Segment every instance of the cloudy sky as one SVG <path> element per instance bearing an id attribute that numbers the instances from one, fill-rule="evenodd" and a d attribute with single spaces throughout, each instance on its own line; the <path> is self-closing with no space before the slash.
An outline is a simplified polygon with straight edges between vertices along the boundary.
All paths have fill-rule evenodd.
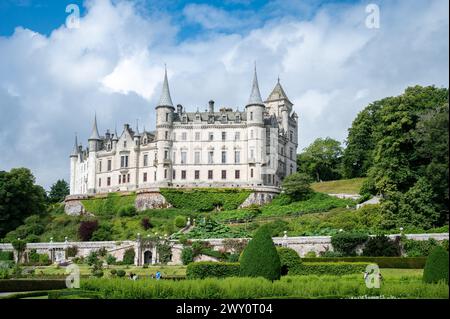
<path id="1" fill-rule="evenodd" d="M 370 102 L 388 96 L 401 94 L 407 86 L 418 84 L 448 87 L 449 33 L 448 0 L 325 1 L 301 0 L 229 0 L 215 1 L 135 0 L 1 0 L 0 9 L 0 171 L 22 166 L 31 168 L 39 183 L 47 188 L 59 178 L 69 179 L 69 157 L 76 131 L 81 142 L 86 146 L 95 111 L 102 133 L 117 126 L 120 132 L 125 122 L 135 126 L 137 118 L 141 128 L 154 129 L 155 115 L 154 108 L 159 96 L 163 77 L 164 63 L 167 63 L 172 99 L 189 110 L 206 109 L 208 99 L 214 99 L 217 105 L 243 109 L 250 93 L 253 65 L 256 60 L 262 96 L 267 97 L 279 77 L 299 116 L 300 150 L 319 137 L 331 137 L 344 142 L 353 117 Z M 367 28 L 368 14 L 365 7 L 372 3 L 379 7 L 379 28 Z M 78 4 L 81 16 L 78 27 L 72 28 L 71 12 L 65 13 L 68 4 Z"/>

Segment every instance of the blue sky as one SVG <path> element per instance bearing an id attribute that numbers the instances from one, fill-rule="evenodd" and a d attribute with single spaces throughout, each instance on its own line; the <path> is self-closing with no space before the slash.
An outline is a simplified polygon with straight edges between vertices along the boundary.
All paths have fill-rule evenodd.
<path id="1" fill-rule="evenodd" d="M 371 102 L 386 97 L 400 94 L 410 85 L 432 85 L 448 88 L 449 68 L 449 0 L 372 0 L 368 1 L 260 0 L 185 1 L 165 0 L 0 0 L 0 150 L 0 171 L 22 166 L 32 169 L 38 183 L 47 188 L 58 179 L 69 177 L 69 158 L 76 131 L 81 144 L 86 146 L 95 112 L 101 134 L 117 126 L 119 134 L 125 123 L 139 123 L 149 131 L 155 128 L 155 105 L 159 98 L 166 62 L 173 103 L 182 105 L 189 111 L 204 110 L 211 98 L 217 106 L 243 109 L 250 94 L 253 66 L 256 60 L 261 94 L 266 98 L 275 85 L 278 76 L 299 117 L 299 151 L 319 137 L 329 137 L 344 142 L 350 125 L 358 112 Z M 68 3 L 80 4 L 81 16 L 79 28 L 65 26 L 66 14 L 65 9 Z M 366 5 L 375 3 L 380 9 L 380 28 L 367 28 Z"/>

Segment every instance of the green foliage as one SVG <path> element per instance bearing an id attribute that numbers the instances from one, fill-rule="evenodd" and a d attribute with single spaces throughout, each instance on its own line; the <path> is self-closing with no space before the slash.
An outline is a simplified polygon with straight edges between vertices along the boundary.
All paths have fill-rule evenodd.
<path id="1" fill-rule="evenodd" d="M 112 236 L 112 225 L 106 222 L 101 222 L 98 228 L 93 232 L 91 237 L 90 240 L 95 241 L 109 241 L 113 239 Z"/>
<path id="2" fill-rule="evenodd" d="M 264 224 L 264 226 L 268 230 L 271 237 L 280 237 L 284 235 L 284 231 L 287 231 L 289 228 L 289 223 L 286 221 L 280 219 Z"/>
<path id="3" fill-rule="evenodd" d="M 347 256 L 352 256 L 356 254 L 355 249 L 360 245 L 364 244 L 368 240 L 368 235 L 359 233 L 353 233 L 341 232 L 331 237 L 331 243 L 335 251 L 339 252 Z"/>
<path id="4" fill-rule="evenodd" d="M 77 255 L 78 251 L 78 247 L 76 246 L 69 246 L 71 247 L 67 247 L 65 251 L 66 253 L 66 257 L 75 257 Z"/>
<path id="5" fill-rule="evenodd" d="M 276 280 L 280 279 L 281 269 L 280 259 L 269 232 L 265 227 L 261 227 L 255 234 L 246 247 L 243 252 L 240 259 L 241 268 L 240 273 L 242 277 L 263 277 L 270 280 Z"/>
<path id="6" fill-rule="evenodd" d="M 428 256 L 434 248 L 441 245 L 444 249 L 448 250 L 448 240 L 440 243 L 431 237 L 427 240 L 417 240 L 402 238 L 402 242 L 404 253 L 405 251 L 406 256 L 411 257 Z"/>
<path id="7" fill-rule="evenodd" d="M 222 278 L 231 277 L 239 277 L 240 272 L 240 268 L 239 263 L 210 262 L 194 262 L 196 263 L 191 263 L 187 266 L 186 275 L 188 279 L 202 279 L 210 277 Z"/>
<path id="8" fill-rule="evenodd" d="M 312 179 L 308 174 L 302 173 L 295 173 L 288 176 L 283 180 L 282 187 L 285 194 L 292 198 L 292 200 L 296 200 L 296 201 L 308 199 L 312 193 L 311 185 Z"/>
<path id="9" fill-rule="evenodd" d="M 122 217 L 130 217 L 136 215 L 136 209 L 133 203 L 132 205 L 128 205 L 120 207 L 118 210 L 118 215 Z"/>
<path id="10" fill-rule="evenodd" d="M 8 261 L 13 260 L 13 252 L 7 251 L 0 251 L 0 261 Z"/>
<path id="11" fill-rule="evenodd" d="M 165 240 L 163 241 L 158 241 L 157 245 L 156 246 L 157 253 L 159 257 L 159 262 L 162 264 L 166 264 L 171 261 L 172 255 L 172 246 L 169 240 Z"/>
<path id="12" fill-rule="evenodd" d="M 130 248 L 125 251 L 122 262 L 125 265 L 132 265 L 134 264 L 135 254 L 135 250 L 132 248 Z"/>
<path id="13" fill-rule="evenodd" d="M 70 191 L 68 183 L 65 180 L 61 179 L 60 180 L 56 180 L 58 181 L 52 185 L 50 191 L 48 195 L 48 198 L 51 203 L 56 203 L 64 201 L 65 197 L 69 195 Z"/>
<path id="14" fill-rule="evenodd" d="M 109 265 L 115 265 L 117 261 L 117 258 L 112 255 L 108 254 L 106 258 L 106 263 Z"/>
<path id="15" fill-rule="evenodd" d="M 184 228 L 182 227 L 186 226 L 186 218 L 183 216 L 177 216 L 174 221 L 174 225 L 179 228 Z"/>
<path id="16" fill-rule="evenodd" d="M 304 262 L 298 267 L 296 267 L 290 270 L 289 275 L 334 275 L 339 276 L 346 275 L 350 274 L 363 273 L 369 264 L 361 262 L 355 262 L 351 263 L 339 262 L 334 263 L 332 262 L 318 262 L 316 263 Z"/>
<path id="17" fill-rule="evenodd" d="M 32 215 L 38 215 L 45 212 L 46 196 L 46 192 L 42 187 L 35 184 L 35 179 L 30 170 L 25 168 L 14 168 L 8 172 L 0 170 L 0 238 L 3 238 L 9 232 L 15 229 L 22 224 L 25 218 Z"/>
<path id="18" fill-rule="evenodd" d="M 110 193 L 104 198 L 94 198 L 81 201 L 85 209 L 85 210 L 98 216 L 103 215 L 108 216 L 112 216 L 118 214 L 120 208 L 125 207 L 134 206 L 136 196 L 134 193 L 125 195 L 116 193 Z"/>
<path id="19" fill-rule="evenodd" d="M 377 236 L 369 238 L 365 245 L 363 249 L 363 256 L 384 257 L 389 257 L 389 256 L 393 257 L 401 255 L 401 251 L 399 242 L 399 238 L 393 240 L 388 237 L 384 235 L 377 235 Z"/>
<path id="20" fill-rule="evenodd" d="M 315 258 L 317 255 L 315 251 L 308 251 L 305 256 L 307 258 Z"/>
<path id="21" fill-rule="evenodd" d="M 255 207 L 251 206 L 250 207 L 236 210 L 226 211 L 216 213 L 212 216 L 216 221 L 225 222 L 238 222 L 236 223 L 250 221 L 262 213 L 259 207 Z"/>
<path id="22" fill-rule="evenodd" d="M 118 269 L 117 272 L 117 276 L 120 277 L 124 277 L 126 274 L 125 270 L 122 269 Z"/>
<path id="23" fill-rule="evenodd" d="M 248 237 L 249 233 L 244 230 L 240 229 L 232 228 L 223 224 L 221 224 L 214 220 L 206 217 L 204 221 L 197 221 L 196 227 L 186 234 L 189 238 L 194 239 L 222 238 L 243 238 Z"/>
<path id="24" fill-rule="evenodd" d="M 99 262 L 98 254 L 97 252 L 93 251 L 92 250 L 86 258 L 86 261 L 89 266 L 92 266 Z"/>
<path id="25" fill-rule="evenodd" d="M 187 208 L 202 212 L 211 211 L 217 208 L 222 208 L 226 210 L 232 210 L 238 208 L 250 194 L 252 191 L 239 189 L 223 189 L 219 188 L 205 189 L 193 189 L 189 190 L 175 189 L 165 189 L 160 189 L 161 193 L 171 205 L 172 205 L 176 208 Z"/>
<path id="26" fill-rule="evenodd" d="M 426 258 L 422 257 L 416 257 L 412 258 L 408 257 L 369 257 L 357 256 L 355 257 L 326 257 L 306 258 L 302 258 L 302 262 L 313 262 L 311 263 L 324 262 L 326 263 L 331 262 L 339 262 L 352 263 L 357 262 L 372 263 L 376 264 L 381 268 L 409 269 L 423 269 L 425 266 Z"/>
<path id="27" fill-rule="evenodd" d="M 181 258 L 183 265 L 187 265 L 193 262 L 194 260 L 194 252 L 192 248 L 190 247 L 184 247 L 182 250 L 181 254 Z"/>
<path id="28" fill-rule="evenodd" d="M 308 175 L 312 179 L 319 181 L 335 180 L 341 178 L 340 167 L 343 150 L 341 146 L 341 143 L 328 137 L 324 139 L 318 137 L 311 145 L 304 149 L 302 153 L 299 154 L 297 158 L 298 172 Z"/>
<path id="29" fill-rule="evenodd" d="M 16 239 L 11 242 L 11 243 L 13 247 L 17 254 L 17 263 L 19 263 L 25 250 L 27 245 L 26 241 L 18 239 Z"/>
<path id="30" fill-rule="evenodd" d="M 78 230 L 79 237 L 80 237 L 82 241 L 87 241 L 91 240 L 94 233 L 98 228 L 98 221 L 96 220 L 84 220 L 86 221 L 81 221 Z"/>
<path id="31" fill-rule="evenodd" d="M 448 286 L 449 280 L 449 253 L 439 246 L 434 248 L 428 257 L 424 270 L 423 277 L 424 282 L 429 283 L 435 283 L 440 281 L 444 281 Z"/>
<path id="32" fill-rule="evenodd" d="M 302 262 L 301 258 L 300 257 L 296 251 L 290 248 L 280 247 L 277 250 L 280 259 L 281 269 L 281 275 L 284 276 L 288 274 L 289 270 L 293 269 L 300 266 Z"/>

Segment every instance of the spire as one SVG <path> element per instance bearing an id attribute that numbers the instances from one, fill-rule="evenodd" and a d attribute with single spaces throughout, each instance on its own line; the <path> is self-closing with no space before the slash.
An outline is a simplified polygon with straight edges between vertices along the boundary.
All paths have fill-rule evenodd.
<path id="1" fill-rule="evenodd" d="M 72 156 L 74 157 L 78 156 L 79 152 L 79 150 L 77 138 L 77 134 L 75 132 L 75 139 L 74 146 L 73 150 L 71 154 L 71 158 Z"/>
<path id="2" fill-rule="evenodd" d="M 117 125 L 115 125 L 115 129 L 114 136 L 112 140 L 114 141 L 118 141 L 119 137 L 117 131 Z"/>
<path id="3" fill-rule="evenodd" d="M 290 101 L 281 85 L 279 77 L 278 78 L 277 83 L 267 99 L 267 101 L 272 101 L 284 99 L 288 101 L 292 104 Z"/>
<path id="4" fill-rule="evenodd" d="M 169 87 L 167 75 L 167 69 L 165 66 L 165 72 L 163 86 L 162 91 L 158 105 L 159 106 L 166 106 L 173 107 L 173 103 L 171 97 Z"/>
<path id="5" fill-rule="evenodd" d="M 139 126 L 138 119 L 136 119 L 136 120 L 136 129 L 135 136 L 141 136 L 139 132 L 139 127 L 138 124 Z"/>
<path id="6" fill-rule="evenodd" d="M 253 82 L 251 94 L 248 102 L 247 105 L 251 105 L 255 104 L 259 105 L 263 105 L 263 101 L 262 101 L 258 83 L 256 68 L 256 64 L 255 62 Z"/>
<path id="7" fill-rule="evenodd" d="M 97 126 L 96 113 L 94 116 L 94 122 L 92 132 L 90 137 L 89 140 L 100 140 L 100 138 Z"/>

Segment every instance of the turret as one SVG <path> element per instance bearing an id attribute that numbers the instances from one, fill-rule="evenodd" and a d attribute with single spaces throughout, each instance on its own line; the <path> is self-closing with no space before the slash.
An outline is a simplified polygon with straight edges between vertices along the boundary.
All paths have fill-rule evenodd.
<path id="1" fill-rule="evenodd" d="M 92 132 L 88 140 L 89 145 L 88 166 L 88 180 L 87 191 L 92 194 L 96 192 L 96 168 L 97 152 L 99 149 L 100 140 L 101 140 L 98 130 L 96 116 L 95 114 L 93 127 Z"/>
<path id="2" fill-rule="evenodd" d="M 171 126 L 173 122 L 173 115 L 175 108 L 174 108 L 170 93 L 167 75 L 167 69 L 165 69 L 164 81 L 163 84 L 162 91 L 158 105 L 156 107 L 157 118 L 156 121 L 157 129 L 159 125 L 160 126 Z M 160 139 L 160 137 L 157 138 Z"/>
<path id="3" fill-rule="evenodd" d="M 94 122 L 92 131 L 90 136 L 88 140 L 89 144 L 89 152 L 96 152 L 98 149 L 100 138 L 97 125 L 96 114 L 94 117 Z"/>
<path id="4" fill-rule="evenodd" d="M 265 106 L 262 100 L 259 88 L 256 69 L 255 65 L 252 89 L 249 100 L 246 106 L 247 118 L 247 123 L 251 125 L 252 124 L 263 124 L 263 115 Z"/>

